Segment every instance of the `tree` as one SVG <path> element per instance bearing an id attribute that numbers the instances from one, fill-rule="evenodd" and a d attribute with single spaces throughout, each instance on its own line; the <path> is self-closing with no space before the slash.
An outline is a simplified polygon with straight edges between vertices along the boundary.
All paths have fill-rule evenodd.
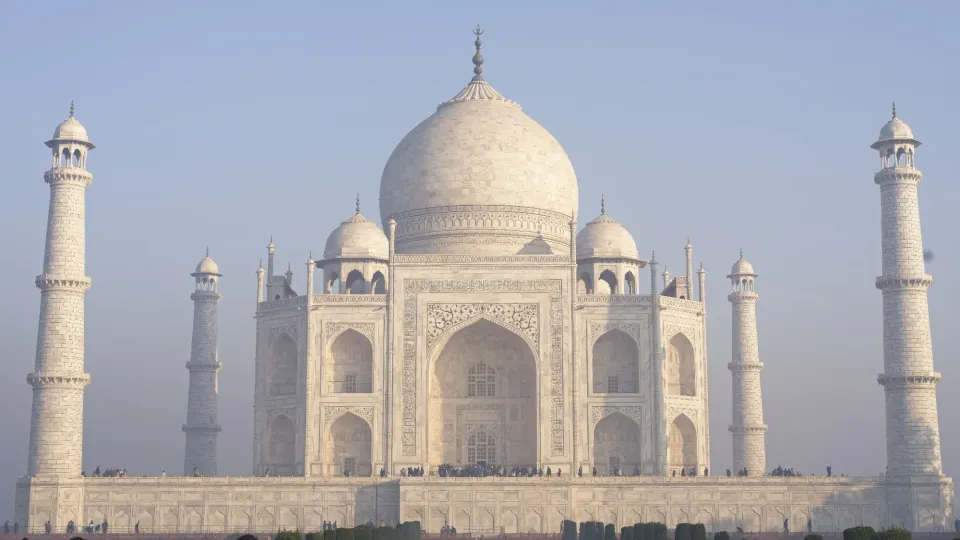
<path id="1" fill-rule="evenodd" d="M 298 529 L 294 531 L 284 530 L 277 534 L 274 538 L 276 540 L 302 540 L 302 535 Z"/>
<path id="2" fill-rule="evenodd" d="M 634 540 L 634 526 L 626 526 L 621 528 L 620 540 Z"/>
<path id="3" fill-rule="evenodd" d="M 674 540 L 692 540 L 692 528 L 691 524 L 687 523 L 678 523 L 676 526 Z"/>
<path id="4" fill-rule="evenodd" d="M 843 540 L 874 540 L 877 535 L 875 531 L 872 527 L 861 525 L 843 530 Z"/>
<path id="5" fill-rule="evenodd" d="M 562 525 L 562 529 L 561 540 L 577 540 L 577 530 L 576 523 L 571 520 L 563 520 Z"/>
<path id="6" fill-rule="evenodd" d="M 893 527 L 879 531 L 878 540 L 911 540 L 911 533 L 903 527 Z"/>
<path id="7" fill-rule="evenodd" d="M 604 531 L 604 537 L 603 535 L 604 540 L 617 540 L 616 526 L 613 524 L 606 524 Z"/>
<path id="8" fill-rule="evenodd" d="M 693 540 L 706 540 L 706 530 L 705 525 L 701 523 L 697 523 L 692 526 L 692 536 Z"/>
<path id="9" fill-rule="evenodd" d="M 730 536 L 728 532 L 724 531 L 721 531 L 714 534 L 714 540 L 730 540 Z"/>
<path id="10" fill-rule="evenodd" d="M 337 540 L 337 534 L 335 530 L 331 529 L 326 529 L 325 531 L 324 529 L 322 536 L 322 540 Z"/>
<path id="11" fill-rule="evenodd" d="M 373 535 L 372 533 L 373 531 L 371 527 L 365 525 L 361 525 L 354 528 L 354 536 L 355 540 L 372 540 Z"/>

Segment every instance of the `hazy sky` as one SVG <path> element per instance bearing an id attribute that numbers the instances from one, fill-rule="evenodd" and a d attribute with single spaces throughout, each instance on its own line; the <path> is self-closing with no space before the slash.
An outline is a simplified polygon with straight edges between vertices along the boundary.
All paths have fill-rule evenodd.
<path id="1" fill-rule="evenodd" d="M 321 253 L 327 234 L 352 213 L 357 190 L 366 215 L 378 222 L 377 195 L 383 164 L 402 136 L 464 86 L 472 74 L 473 26 L 483 24 L 486 79 L 554 134 L 570 155 L 580 180 L 581 223 L 598 215 L 601 192 L 607 194 L 607 212 L 631 230 L 643 255 L 653 250 L 673 274 L 681 271 L 687 235 L 707 270 L 712 470 L 731 467 L 730 309 L 725 278 L 741 247 L 758 272 L 758 311 L 767 440 L 767 463 L 822 474 L 827 463 L 846 475 L 875 475 L 885 465 L 881 333 L 881 297 L 873 282 L 880 269 L 879 191 L 872 179 L 879 160 L 869 147 L 890 115 L 890 101 L 924 144 L 917 154 L 925 245 L 937 255 L 927 268 L 937 281 L 929 293 L 936 367 L 944 375 L 939 391 L 943 460 L 947 474 L 960 474 L 960 334 L 949 306 L 960 306 L 960 285 L 948 271 L 960 266 L 956 247 L 960 110 L 957 106 L 960 4 L 891 2 L 713 3 L 693 7 L 586 2 L 364 3 L 365 9 L 288 3 L 201 2 L 93 3 L 9 3 L 0 21 L 0 139 L 5 195 L 0 203 L 0 230 L 6 231 L 0 289 L 6 308 L 0 311 L 0 409 L 4 416 L 0 446 L 0 520 L 12 514 L 15 479 L 26 471 L 31 390 L 24 380 L 34 363 L 39 293 L 32 282 L 41 269 L 49 191 L 41 178 L 49 163 L 45 142 L 76 99 L 78 116 L 97 145 L 88 162 L 95 179 L 87 194 L 87 268 L 94 284 L 87 297 L 85 449 L 84 468 L 122 466 L 133 474 L 179 472 L 182 467 L 193 283 L 189 275 L 208 247 L 224 273 L 220 311 L 220 471 L 239 475 L 251 473 L 255 270 L 271 233 L 283 268 L 291 261 L 301 292 L 308 252 Z"/>

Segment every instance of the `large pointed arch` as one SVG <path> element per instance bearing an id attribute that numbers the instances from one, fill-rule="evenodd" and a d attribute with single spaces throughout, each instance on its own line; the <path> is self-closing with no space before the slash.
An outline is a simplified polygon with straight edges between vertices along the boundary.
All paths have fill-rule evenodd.
<path id="1" fill-rule="evenodd" d="M 368 422 L 359 416 L 351 412 L 346 412 L 330 422 L 326 430 L 325 437 L 326 442 L 324 456 L 328 473 L 337 476 L 370 476 L 372 472 L 372 429 Z"/>
<path id="2" fill-rule="evenodd" d="M 591 361 L 592 389 L 594 393 L 638 393 L 640 386 L 640 353 L 638 344 L 634 338 L 622 330 L 614 328 L 606 332 L 594 341 L 591 351 Z"/>
<path id="3" fill-rule="evenodd" d="M 285 333 L 280 332 L 270 345 L 268 349 L 266 371 L 266 396 L 273 397 L 295 395 L 297 391 L 298 367 L 298 353 L 296 341 Z"/>
<path id="4" fill-rule="evenodd" d="M 667 343 L 666 360 L 667 394 L 679 396 L 697 396 L 697 374 L 694 347 L 689 338 L 682 333 L 676 333 Z"/>
<path id="5" fill-rule="evenodd" d="M 334 393 L 371 393 L 373 389 L 373 345 L 368 337 L 352 328 L 345 328 L 329 340 L 329 346 L 326 351 L 327 377 L 329 392 Z"/>
<path id="6" fill-rule="evenodd" d="M 640 426 L 634 420 L 619 412 L 615 412 L 600 419 L 593 428 L 593 459 L 594 467 L 602 474 L 613 474 L 618 471 L 625 475 L 630 474 L 641 467 L 641 450 L 642 446 Z"/>
<path id="7" fill-rule="evenodd" d="M 460 322 L 444 330 L 443 333 L 436 337 L 428 350 L 428 354 L 431 358 L 431 363 L 435 364 L 438 356 L 450 338 L 465 328 L 483 321 L 496 325 L 515 335 L 526 343 L 531 352 L 536 363 L 539 368 L 539 356 L 537 344 L 528 337 L 519 329 L 487 315 L 482 314 Z"/>
<path id="8" fill-rule="evenodd" d="M 681 413 L 670 423 L 668 443 L 668 462 L 670 470 L 678 475 L 682 474 L 680 469 L 695 473 L 698 469 L 698 436 L 695 423 L 685 414 Z"/>
<path id="9" fill-rule="evenodd" d="M 538 460 L 539 434 L 538 366 L 530 343 L 520 333 L 497 321 L 484 317 L 477 317 L 455 327 L 438 342 L 428 366 L 427 418 L 428 460 L 431 466 L 450 464 L 469 465 L 468 437 L 479 429 L 492 435 L 498 446 L 496 464 L 486 459 L 488 465 L 521 466 L 535 466 Z"/>
<path id="10" fill-rule="evenodd" d="M 288 476 L 294 474 L 296 457 L 296 431 L 295 424 L 286 414 L 280 414 L 271 419 L 267 427 L 267 437 L 262 459 L 266 472 L 268 468 L 270 476 Z"/>

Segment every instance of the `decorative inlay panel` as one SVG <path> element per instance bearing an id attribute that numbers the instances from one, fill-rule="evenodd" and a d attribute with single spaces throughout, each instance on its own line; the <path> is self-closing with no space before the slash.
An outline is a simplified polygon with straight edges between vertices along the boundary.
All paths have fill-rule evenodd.
<path id="1" fill-rule="evenodd" d="M 330 421 L 335 419 L 347 413 L 351 413 L 365 420 L 373 430 L 374 411 L 374 407 L 370 406 L 328 406 L 323 408 L 323 422 L 324 426 L 329 425 Z"/>
<path id="2" fill-rule="evenodd" d="M 296 421 L 295 413 L 296 409 L 291 407 L 292 408 L 287 408 L 271 409 L 267 411 L 268 424 L 281 415 L 286 417 L 293 422 L 297 422 Z"/>
<path id="3" fill-rule="evenodd" d="M 591 408 L 590 412 L 591 426 L 595 426 L 599 421 L 608 416 L 615 413 L 620 413 L 636 422 L 641 431 L 645 429 L 642 423 L 642 407 L 634 406 L 596 406 Z"/>
<path id="4" fill-rule="evenodd" d="M 439 338 L 447 331 L 462 322 L 481 316 L 485 316 L 514 329 L 519 333 L 528 338 L 534 346 L 534 352 L 538 355 L 539 345 L 539 317 L 537 304 L 492 304 L 473 303 L 469 304 L 427 304 L 426 350 L 430 351 Z"/>
<path id="5" fill-rule="evenodd" d="M 685 414 L 696 426 L 698 421 L 699 410 L 697 406 L 693 404 L 668 404 L 666 411 L 666 417 L 668 421 L 668 424 L 673 422 L 680 414 Z"/>
<path id="6" fill-rule="evenodd" d="M 299 324 L 290 324 L 292 325 L 277 326 L 270 329 L 268 335 L 268 347 L 272 345 L 275 339 L 281 334 L 286 334 L 293 339 L 294 343 L 298 343 L 298 336 Z"/>
<path id="7" fill-rule="evenodd" d="M 371 344 L 376 343 L 375 328 L 375 323 L 355 322 L 328 322 L 324 324 L 324 339 L 327 340 L 345 330 L 350 329 L 357 331 L 369 339 Z"/>
<path id="8" fill-rule="evenodd" d="M 550 443 L 552 456 L 562 456 L 564 451 L 563 384 L 563 343 L 562 280 L 439 280 L 405 279 L 403 283 L 404 298 L 403 303 L 402 326 L 403 336 L 401 387 L 401 453 L 405 456 L 415 456 L 417 427 L 416 412 L 417 388 L 417 345 L 418 295 L 433 293 L 479 293 L 488 292 L 547 293 L 549 297 L 548 322 L 549 334 L 547 340 L 549 348 L 551 431 Z"/>
<path id="9" fill-rule="evenodd" d="M 602 322 L 595 322 L 590 325 L 590 337 L 589 341 L 591 344 L 598 338 L 607 332 L 616 329 L 622 331 L 636 340 L 639 345 L 641 333 L 641 323 L 628 321 L 606 321 Z"/>

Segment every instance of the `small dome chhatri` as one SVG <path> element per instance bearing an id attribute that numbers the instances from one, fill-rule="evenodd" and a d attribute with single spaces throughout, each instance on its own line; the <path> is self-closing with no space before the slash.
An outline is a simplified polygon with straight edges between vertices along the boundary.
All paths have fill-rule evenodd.
<path id="1" fill-rule="evenodd" d="M 635 240 L 629 232 L 618 222 L 606 214 L 605 197 L 601 198 L 601 215 L 588 223 L 576 236 L 577 258 L 580 260 L 594 258 L 623 258 L 633 260 L 640 260 Z"/>
<path id="2" fill-rule="evenodd" d="M 208 274 L 220 276 L 218 265 L 216 263 L 209 255 L 209 247 L 207 249 L 205 257 L 199 262 L 193 275 L 202 274 Z"/>
<path id="3" fill-rule="evenodd" d="M 69 117 L 59 124 L 56 129 L 52 139 L 48 144 L 55 141 L 60 142 L 70 141 L 83 143 L 89 147 L 94 148 L 93 143 L 89 140 L 86 128 L 75 118 L 75 102 L 71 101 Z"/>
<path id="4" fill-rule="evenodd" d="M 356 201 L 356 211 L 354 215 L 340 224 L 330 235 L 326 241 L 323 258 L 327 259 L 346 258 L 364 258 L 387 259 L 389 255 L 389 242 L 387 238 L 377 225 L 363 216 L 360 211 L 360 201 L 358 193 Z"/>
<path id="5" fill-rule="evenodd" d="M 743 253 L 741 249 L 740 254 L 740 258 L 733 266 L 731 270 L 731 274 L 726 277 L 730 278 L 736 276 L 756 276 L 752 264 L 743 258 Z"/>
<path id="6" fill-rule="evenodd" d="M 911 128 L 897 116 L 895 102 L 892 108 L 892 119 L 886 123 L 881 130 L 878 140 L 878 142 L 898 140 L 914 140 L 914 135 Z"/>

